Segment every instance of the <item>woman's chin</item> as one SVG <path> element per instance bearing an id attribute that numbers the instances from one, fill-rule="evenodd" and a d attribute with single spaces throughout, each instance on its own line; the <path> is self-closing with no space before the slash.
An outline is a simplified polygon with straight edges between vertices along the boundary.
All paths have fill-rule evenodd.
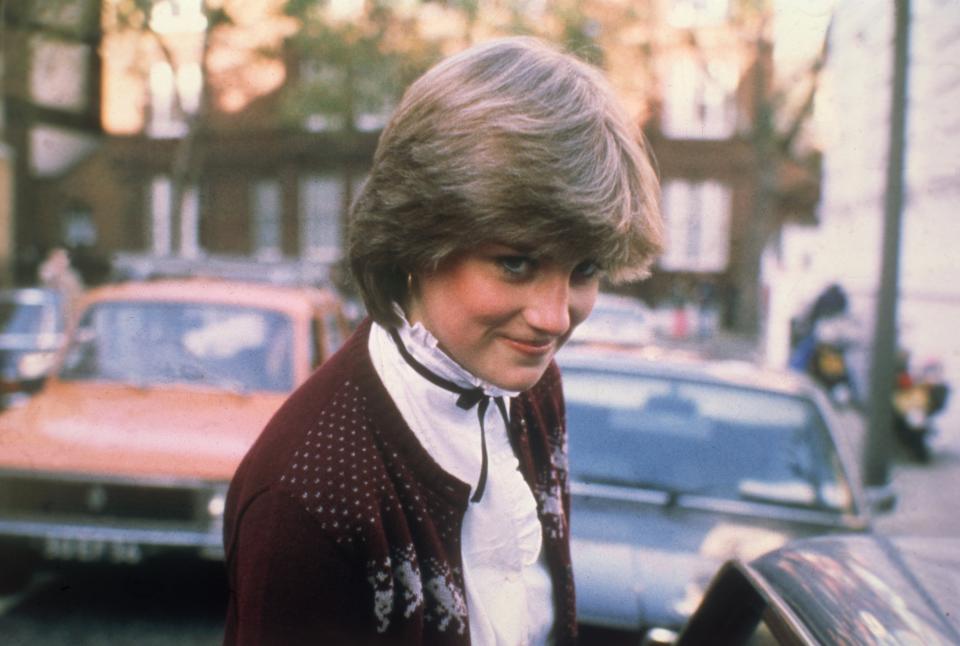
<path id="1" fill-rule="evenodd" d="M 508 370 L 496 370 L 484 379 L 498 387 L 508 391 L 519 392 L 527 390 L 535 385 L 542 377 L 550 362 L 546 362 L 542 365 L 517 367 L 512 367 Z"/>

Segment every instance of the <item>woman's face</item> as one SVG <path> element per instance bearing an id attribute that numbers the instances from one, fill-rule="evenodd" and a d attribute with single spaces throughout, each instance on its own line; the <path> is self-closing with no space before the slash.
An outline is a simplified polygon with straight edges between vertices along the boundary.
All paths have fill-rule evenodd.
<path id="1" fill-rule="evenodd" d="M 421 322 L 438 340 L 441 348 L 458 363 L 474 375 L 507 390 L 520 391 L 529 388 L 539 380 L 556 352 L 569 337 L 574 328 L 588 316 L 596 299 L 599 283 L 599 273 L 593 261 L 582 259 L 566 262 L 534 257 L 530 252 L 499 244 L 486 244 L 452 259 L 436 270 L 418 276 L 407 309 L 409 323 Z"/>

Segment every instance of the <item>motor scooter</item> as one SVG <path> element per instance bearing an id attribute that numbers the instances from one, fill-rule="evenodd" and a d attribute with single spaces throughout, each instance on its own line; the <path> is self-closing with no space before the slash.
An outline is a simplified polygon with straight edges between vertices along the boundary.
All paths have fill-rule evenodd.
<path id="1" fill-rule="evenodd" d="M 814 381 L 820 385 L 834 403 L 841 406 L 858 406 L 858 397 L 847 359 L 848 350 L 855 345 L 853 330 L 855 323 L 850 316 L 833 316 L 819 320 L 816 326 L 811 326 L 795 345 L 789 360 L 790 368 L 807 373 Z"/>
<path id="2" fill-rule="evenodd" d="M 894 429 L 897 440 L 912 458 L 922 463 L 928 463 L 932 456 L 931 441 L 936 431 L 932 418 L 945 407 L 949 394 L 949 386 L 944 382 L 942 365 L 938 361 L 927 362 L 916 377 L 911 376 L 904 363 L 898 369 L 895 390 L 893 395 Z"/>
<path id="3" fill-rule="evenodd" d="M 844 406 L 852 404 L 855 399 L 852 380 L 847 364 L 845 355 L 846 348 L 844 344 L 834 342 L 820 341 L 815 344 L 808 368 L 809 373 L 824 389 L 835 404 Z"/>

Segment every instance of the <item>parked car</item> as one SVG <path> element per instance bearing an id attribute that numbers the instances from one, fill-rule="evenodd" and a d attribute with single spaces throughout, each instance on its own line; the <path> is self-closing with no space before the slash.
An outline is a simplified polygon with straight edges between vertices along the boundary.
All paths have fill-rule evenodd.
<path id="1" fill-rule="evenodd" d="M 580 623 L 641 633 L 652 628 L 678 629 L 695 609 L 709 581 L 723 562 L 733 557 L 750 558 L 798 537 L 839 532 L 866 532 L 871 527 L 871 513 L 852 470 L 852 458 L 838 436 L 844 431 L 825 397 L 806 377 L 735 362 L 712 362 L 649 351 L 644 353 L 581 351 L 569 347 L 559 354 L 566 397 L 572 503 L 572 550 Z"/>
<path id="2" fill-rule="evenodd" d="M 892 538 L 874 535 L 816 538 L 797 541 L 748 563 L 736 559 L 726 564 L 713 581 L 703 601 L 676 643 L 683 646 L 710 644 L 794 645 L 871 644 L 942 646 L 960 644 L 960 539 L 900 536 Z"/>
<path id="3" fill-rule="evenodd" d="M 39 389 L 53 362 L 54 356 L 63 343 L 66 323 L 66 314 L 61 295 L 54 290 L 42 288 L 13 288 L 0 290 L 0 409 L 6 408 L 19 401 L 24 400 Z"/>
<path id="4" fill-rule="evenodd" d="M 283 287 L 212 279 L 183 279 L 125 283 L 92 289 L 81 304 L 80 317 L 42 390 L 24 406 L 0 415 L 0 574 L 8 586 L 27 575 L 36 558 L 134 563 L 151 556 L 177 552 L 222 559 L 221 517 L 227 485 L 240 459 L 286 396 L 335 350 L 346 333 L 337 297 L 327 290 Z"/>
<path id="5" fill-rule="evenodd" d="M 570 340 L 570 344 L 587 344 L 597 346 L 645 346 L 653 342 L 655 337 L 654 313 L 641 301 L 634 298 L 606 293 L 600 293 L 589 317 L 575 329 Z"/>

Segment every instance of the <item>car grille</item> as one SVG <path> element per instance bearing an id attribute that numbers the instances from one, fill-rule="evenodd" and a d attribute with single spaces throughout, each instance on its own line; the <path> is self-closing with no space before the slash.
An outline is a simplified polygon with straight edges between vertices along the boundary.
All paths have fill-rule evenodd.
<path id="1" fill-rule="evenodd" d="M 0 514 L 9 515 L 43 517 L 94 517 L 106 519 L 118 519 L 168 521 L 193 521 L 196 517 L 196 495 L 194 489 L 90 482 L 70 482 L 39 480 L 34 478 L 4 477 L 0 479 Z"/>

